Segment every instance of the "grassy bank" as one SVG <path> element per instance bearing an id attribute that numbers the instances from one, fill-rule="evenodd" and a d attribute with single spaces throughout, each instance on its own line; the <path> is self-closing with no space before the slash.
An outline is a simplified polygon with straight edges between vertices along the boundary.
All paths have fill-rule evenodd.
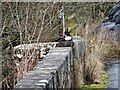
<path id="1" fill-rule="evenodd" d="M 81 64 L 80 62 L 80 65 L 76 59 L 75 58 L 73 64 L 74 62 L 74 88 L 82 88 L 79 90 L 83 89 L 81 90 L 87 90 L 85 89 L 90 90 L 94 88 L 107 88 L 107 84 L 109 81 L 108 77 L 109 77 L 107 72 L 103 71 L 103 72 L 95 82 L 90 84 L 85 83 L 84 74 L 84 70 L 83 66 L 84 68 L 83 63 Z"/>
<path id="2" fill-rule="evenodd" d="M 106 72 L 102 74 L 100 79 L 101 83 L 97 84 L 93 84 L 83 85 L 82 86 L 81 90 L 91 90 L 95 89 L 99 88 L 97 89 L 103 88 L 107 88 L 107 83 L 109 82 L 108 75 Z"/>

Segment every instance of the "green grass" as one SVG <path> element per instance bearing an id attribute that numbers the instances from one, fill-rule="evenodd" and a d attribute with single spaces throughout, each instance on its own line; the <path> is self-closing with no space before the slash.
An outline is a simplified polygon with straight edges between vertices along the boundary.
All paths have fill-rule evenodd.
<path id="1" fill-rule="evenodd" d="M 106 88 L 108 87 L 104 84 L 91 84 L 89 85 L 83 85 L 85 86 L 80 89 L 83 90 L 93 90 L 96 89 L 94 90 L 102 88 Z"/>
<path id="2" fill-rule="evenodd" d="M 108 73 L 103 73 L 101 76 L 100 81 L 102 82 L 99 84 L 95 84 L 83 85 L 81 89 L 79 90 L 98 90 L 96 89 L 102 90 L 102 89 L 107 88 L 107 84 L 109 81 L 108 77 Z M 100 88 L 101 88 L 101 89 L 100 89 Z"/>
<path id="3" fill-rule="evenodd" d="M 101 76 L 101 82 L 104 84 L 107 84 L 109 82 L 109 78 L 107 77 L 109 77 L 108 73 L 103 73 Z M 107 86 L 108 85 L 106 85 L 106 86 Z"/>

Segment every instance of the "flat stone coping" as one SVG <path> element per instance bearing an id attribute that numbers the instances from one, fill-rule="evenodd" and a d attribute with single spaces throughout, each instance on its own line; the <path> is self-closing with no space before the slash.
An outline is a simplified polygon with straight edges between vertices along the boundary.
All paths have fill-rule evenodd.
<path id="1" fill-rule="evenodd" d="M 25 44 L 19 45 L 13 48 L 16 49 L 25 49 L 29 48 L 29 49 L 34 47 L 35 48 L 39 47 L 37 48 L 42 47 L 44 47 L 46 45 L 51 45 L 52 47 L 56 47 L 56 44 L 58 44 L 58 42 L 48 42 L 44 43 L 37 43 Z"/>
<path id="2" fill-rule="evenodd" d="M 48 83 L 49 83 L 52 78 L 52 77 L 60 67 L 66 59 L 66 58 L 69 54 L 72 49 L 70 48 L 72 47 L 58 47 L 51 49 L 44 59 L 43 60 L 38 62 L 37 66 L 33 68 L 35 69 L 31 71 L 30 71 L 16 84 L 14 89 L 21 88 L 44 88 L 47 84 Z"/>

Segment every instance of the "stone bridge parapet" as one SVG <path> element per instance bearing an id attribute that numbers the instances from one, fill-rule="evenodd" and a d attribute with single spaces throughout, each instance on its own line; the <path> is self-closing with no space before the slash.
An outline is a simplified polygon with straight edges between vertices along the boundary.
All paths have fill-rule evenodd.
<path id="1" fill-rule="evenodd" d="M 21 55 L 23 55 L 22 59 L 18 57 L 16 61 L 22 61 L 26 64 L 21 64 L 22 65 L 26 68 L 27 66 L 27 73 L 20 78 L 20 80 L 14 87 L 14 89 L 18 89 L 23 90 L 25 89 L 30 90 L 28 89 L 37 90 L 56 90 L 66 88 L 72 88 L 74 85 L 74 81 L 75 75 L 74 77 L 73 63 L 74 59 L 77 60 L 78 64 L 84 59 L 85 46 L 85 42 L 84 39 L 83 39 L 78 36 L 73 36 L 73 41 L 71 42 L 65 41 L 58 43 L 58 42 L 34 44 L 30 44 L 20 45 L 15 47 L 15 55 L 16 55 L 20 56 L 19 51 L 21 52 L 25 52 Z M 30 52 L 30 54 L 25 54 L 26 53 L 26 50 L 28 50 L 27 52 Z M 26 59 L 26 55 L 31 58 L 28 58 Z M 23 72 L 26 71 L 23 67 Z M 63 47 L 60 45 L 62 42 Z M 43 55 L 44 56 L 42 59 L 41 55 Z M 28 61 L 26 63 L 24 60 L 26 60 Z M 74 45 L 72 44 L 69 43 L 74 43 Z M 29 60 L 31 61 L 29 64 Z M 21 66 L 18 65 L 18 68 L 19 67 Z M 32 66 L 32 68 L 28 68 Z M 35 53 L 32 52 L 35 51 Z M 19 69 L 18 71 L 21 69 L 19 68 Z M 20 64 L 20 62 L 18 63 L 19 64 Z M 31 57 L 29 56 L 33 56 Z M 34 63 L 35 61 L 35 65 Z M 44 55 L 45 53 L 45 56 Z"/>
<path id="2" fill-rule="evenodd" d="M 40 89 L 44 89 L 49 88 L 52 89 L 57 88 L 55 89 L 60 88 L 70 88 L 72 83 L 71 84 L 72 80 L 72 76 L 73 78 L 72 72 L 73 63 L 72 48 L 70 47 L 57 47 L 52 49 L 51 49 L 47 55 L 46 56 L 42 61 L 38 61 L 38 63 L 36 67 L 35 67 L 33 71 L 29 71 L 29 73 L 28 73 L 24 76 L 22 80 L 19 81 L 15 87 L 15 89 L 21 88 L 25 89 L 23 88 L 31 88 L 37 90 L 34 88 Z"/>

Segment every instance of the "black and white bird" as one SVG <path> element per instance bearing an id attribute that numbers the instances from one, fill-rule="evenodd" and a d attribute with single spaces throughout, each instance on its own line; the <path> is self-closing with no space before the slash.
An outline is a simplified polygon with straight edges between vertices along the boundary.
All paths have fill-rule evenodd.
<path id="1" fill-rule="evenodd" d="M 68 29 L 63 33 L 65 33 L 64 37 L 66 41 L 72 40 L 72 38 L 69 30 Z"/>

